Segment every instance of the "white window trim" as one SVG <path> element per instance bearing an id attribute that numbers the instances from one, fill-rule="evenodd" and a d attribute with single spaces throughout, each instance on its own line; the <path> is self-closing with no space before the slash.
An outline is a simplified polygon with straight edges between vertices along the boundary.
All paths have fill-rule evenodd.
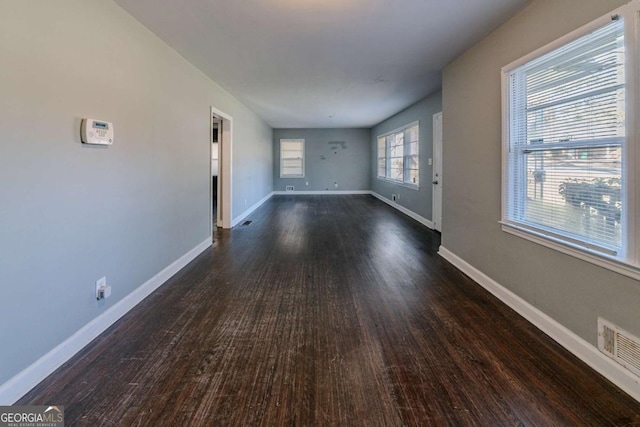
<path id="1" fill-rule="evenodd" d="M 304 138 L 285 138 L 280 140 L 279 152 L 280 174 L 280 178 L 293 179 L 305 178 L 306 168 L 305 169 L 306 157 L 306 144 Z M 282 142 L 299 142 L 300 140 L 302 143 L 302 175 L 293 175 L 283 174 L 282 149 Z"/>
<path id="2" fill-rule="evenodd" d="M 640 140 L 638 134 L 639 128 L 638 123 L 640 107 L 640 41 L 637 36 L 640 31 L 640 0 L 633 0 L 627 4 L 591 22 L 515 61 L 503 67 L 501 71 L 502 85 L 502 197 L 502 218 L 500 222 L 502 231 L 604 268 L 640 281 L 640 262 L 638 248 L 640 234 L 635 217 L 640 213 L 640 199 L 634 195 L 640 185 L 640 173 L 636 173 L 639 169 L 638 148 Z M 569 241 L 557 239 L 539 230 L 530 230 L 507 221 L 508 190 L 505 178 L 508 173 L 508 147 L 510 122 L 510 108 L 508 86 L 508 75 L 509 71 L 535 59 L 607 24 L 616 15 L 622 17 L 625 23 L 626 111 L 626 139 L 623 170 L 623 178 L 626 184 L 626 189 L 623 200 L 626 206 L 624 219 L 625 223 L 625 233 L 622 238 L 623 254 L 624 259 L 593 251 L 582 245 L 574 245 Z"/>
<path id="3" fill-rule="evenodd" d="M 392 184 L 405 187 L 417 191 L 420 189 L 420 183 L 416 184 L 404 181 L 404 174 L 406 170 L 403 162 L 403 179 L 402 181 L 379 176 L 377 170 L 378 165 L 377 162 L 379 158 L 377 148 L 378 140 L 381 138 L 385 138 L 390 135 L 405 131 L 415 126 L 418 126 L 418 160 L 421 157 L 419 149 L 420 143 L 420 120 L 416 120 L 416 121 L 379 135 L 376 138 L 376 178 L 381 181 Z M 389 147 L 386 146 L 385 160 L 389 158 L 388 155 Z M 419 172 L 422 170 L 419 167 Z M 402 155 L 406 158 L 406 155 Z"/>
<path id="4" fill-rule="evenodd" d="M 507 233 L 541 245 L 546 247 L 582 260 L 607 269 L 636 280 L 640 280 L 640 266 L 627 263 L 601 253 L 591 252 L 582 248 L 581 246 L 573 246 L 568 242 L 554 239 L 553 237 L 515 226 L 511 224 L 506 224 L 501 222 L 503 231 Z"/>
<path id="5" fill-rule="evenodd" d="M 379 177 L 378 175 L 377 179 L 385 182 L 399 186 L 405 187 L 412 190 L 416 191 L 420 191 L 419 184 L 414 184 L 396 180 L 384 177 Z"/>

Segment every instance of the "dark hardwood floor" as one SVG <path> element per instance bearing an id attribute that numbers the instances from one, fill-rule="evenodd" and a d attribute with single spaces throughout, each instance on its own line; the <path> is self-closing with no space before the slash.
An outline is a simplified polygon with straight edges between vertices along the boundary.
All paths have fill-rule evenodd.
<path id="1" fill-rule="evenodd" d="M 248 218 L 253 223 L 217 234 L 216 245 L 198 258 L 18 402 L 22 404 L 64 404 L 67 425 L 111 426 L 115 425 L 184 426 L 246 425 L 515 426 L 640 426 L 640 403 L 631 399 L 437 255 L 439 236 L 370 196 L 275 197 Z"/>

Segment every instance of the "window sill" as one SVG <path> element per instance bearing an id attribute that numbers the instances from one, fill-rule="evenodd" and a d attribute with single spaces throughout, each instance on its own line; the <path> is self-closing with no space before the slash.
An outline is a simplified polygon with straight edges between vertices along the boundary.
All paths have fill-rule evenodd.
<path id="1" fill-rule="evenodd" d="M 302 179 L 306 177 L 303 174 L 302 176 L 298 175 L 280 175 L 280 178 L 285 179 Z"/>
<path id="2" fill-rule="evenodd" d="M 640 280 L 640 266 L 632 265 L 605 255 L 589 251 L 583 248 L 575 246 L 570 244 L 530 230 L 518 227 L 516 225 L 500 222 L 503 231 L 507 233 L 541 245 L 609 270 L 636 280 Z"/>
<path id="3" fill-rule="evenodd" d="M 393 180 L 385 178 L 379 177 L 376 178 L 380 181 L 382 181 L 391 184 L 408 188 L 417 191 L 420 189 L 419 185 L 411 184 Z"/>

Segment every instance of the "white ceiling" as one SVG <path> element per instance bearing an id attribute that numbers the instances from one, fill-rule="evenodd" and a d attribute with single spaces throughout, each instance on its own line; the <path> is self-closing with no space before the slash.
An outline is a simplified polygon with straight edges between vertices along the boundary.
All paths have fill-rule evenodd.
<path id="1" fill-rule="evenodd" d="M 529 0 L 180 0 L 114 0 L 122 7 L 192 63 L 259 115 L 273 128 L 330 127 L 371 127 L 441 87 L 441 69 L 450 61 L 470 47 L 524 6 Z"/>

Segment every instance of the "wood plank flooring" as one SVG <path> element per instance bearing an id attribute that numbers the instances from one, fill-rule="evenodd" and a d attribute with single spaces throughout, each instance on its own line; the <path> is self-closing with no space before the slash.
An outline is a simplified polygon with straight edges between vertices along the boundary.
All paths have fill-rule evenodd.
<path id="1" fill-rule="evenodd" d="M 437 255 L 439 236 L 370 196 L 276 196 L 248 218 L 252 224 L 219 233 L 213 246 L 22 399 L 19 404 L 63 404 L 68 426 L 109 426 L 324 425 L 417 426 L 640 426 L 640 405 L 609 383 Z"/>

